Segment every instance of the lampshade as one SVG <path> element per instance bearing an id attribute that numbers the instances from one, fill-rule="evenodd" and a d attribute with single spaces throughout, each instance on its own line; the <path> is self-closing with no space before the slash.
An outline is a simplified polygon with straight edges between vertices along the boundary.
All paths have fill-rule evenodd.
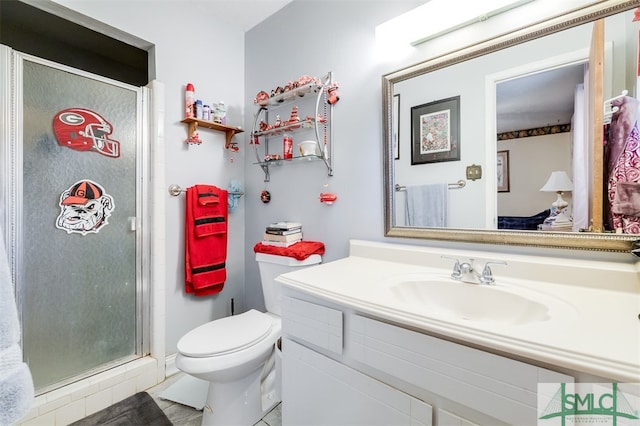
<path id="1" fill-rule="evenodd" d="M 545 185 L 539 191 L 548 192 L 564 192 L 573 190 L 573 186 L 572 182 L 569 177 L 565 171 L 553 171 Z"/>

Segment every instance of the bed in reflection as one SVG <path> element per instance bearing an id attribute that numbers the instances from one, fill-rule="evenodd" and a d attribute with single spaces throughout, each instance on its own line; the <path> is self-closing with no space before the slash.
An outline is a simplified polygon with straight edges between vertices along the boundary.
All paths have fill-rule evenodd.
<path id="1" fill-rule="evenodd" d="M 550 215 L 550 209 L 548 209 L 531 216 L 498 216 L 498 229 L 525 230 L 537 230 L 539 225 Z"/>

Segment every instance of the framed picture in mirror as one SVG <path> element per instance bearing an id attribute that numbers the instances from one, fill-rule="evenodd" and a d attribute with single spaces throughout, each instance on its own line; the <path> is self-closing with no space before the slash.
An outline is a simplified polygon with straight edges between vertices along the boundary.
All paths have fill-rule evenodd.
<path id="1" fill-rule="evenodd" d="M 509 151 L 507 150 L 497 151 L 497 192 L 510 192 L 509 167 Z"/>
<path id="2" fill-rule="evenodd" d="M 411 112 L 412 144 L 411 155 L 411 165 L 460 160 L 460 142 L 459 138 L 460 116 L 460 95 L 412 107 Z"/>
<path id="3" fill-rule="evenodd" d="M 393 96 L 392 112 L 393 122 L 393 126 L 392 130 L 394 159 L 398 160 L 400 158 L 399 151 L 399 139 L 400 135 L 399 133 L 400 129 L 399 125 L 400 121 L 400 93 Z"/>

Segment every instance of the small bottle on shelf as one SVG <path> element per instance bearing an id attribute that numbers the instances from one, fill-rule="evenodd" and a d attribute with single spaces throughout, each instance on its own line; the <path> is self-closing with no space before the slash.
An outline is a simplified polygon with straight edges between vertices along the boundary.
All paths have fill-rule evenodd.
<path id="1" fill-rule="evenodd" d="M 217 106 L 219 116 L 220 124 L 226 125 L 226 120 L 227 108 L 224 102 L 220 100 Z"/>
<path id="2" fill-rule="evenodd" d="M 201 100 L 196 100 L 196 108 L 195 106 L 196 114 L 196 118 L 202 120 L 203 118 L 203 104 Z"/>
<path id="3" fill-rule="evenodd" d="M 185 90 L 185 118 L 195 118 L 195 90 L 193 84 L 187 83 Z"/>
<path id="4" fill-rule="evenodd" d="M 286 159 L 291 159 L 293 156 L 293 140 L 291 136 L 289 134 L 285 133 L 283 139 L 283 158 Z"/>

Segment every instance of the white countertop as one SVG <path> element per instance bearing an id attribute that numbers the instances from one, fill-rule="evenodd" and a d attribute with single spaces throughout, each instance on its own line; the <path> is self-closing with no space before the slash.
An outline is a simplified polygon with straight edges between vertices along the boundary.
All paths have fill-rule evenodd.
<path id="1" fill-rule="evenodd" d="M 430 276 L 449 281 L 453 260 L 442 260 L 442 255 L 458 255 L 463 262 L 467 257 L 482 258 L 483 253 L 478 253 L 358 241 L 351 241 L 350 257 L 282 275 L 277 279 L 284 285 L 351 308 L 379 319 L 441 335 L 460 341 L 621 382 L 640 382 L 640 288 L 637 265 L 632 265 L 564 260 L 558 261 L 537 257 L 517 255 L 502 256 L 509 265 L 493 269 L 497 286 L 508 286 L 508 290 L 515 293 L 552 296 L 555 301 L 548 320 L 513 325 L 491 322 L 439 317 L 422 309 L 416 304 L 408 304 L 389 296 L 389 283 L 404 275 Z M 528 279 L 514 275 L 514 270 L 525 275 Z M 484 259 L 493 258 L 485 254 Z"/>

